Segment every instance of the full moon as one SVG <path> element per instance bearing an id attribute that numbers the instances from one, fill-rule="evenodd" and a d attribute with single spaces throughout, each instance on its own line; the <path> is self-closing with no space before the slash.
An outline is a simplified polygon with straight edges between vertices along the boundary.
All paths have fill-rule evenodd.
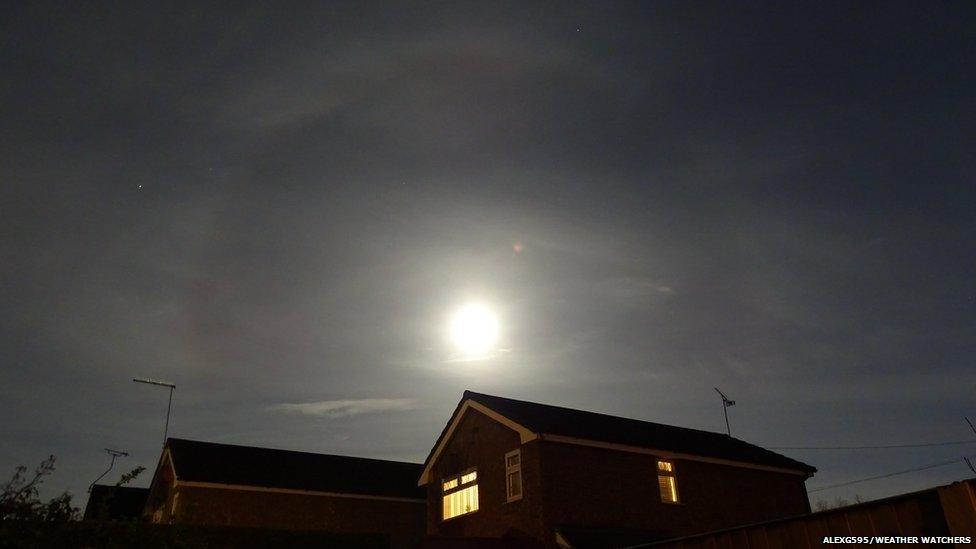
<path id="1" fill-rule="evenodd" d="M 497 342 L 499 333 L 499 325 L 497 317 L 491 310 L 481 304 L 469 304 L 458 310 L 452 318 L 450 325 L 450 337 L 452 342 L 457 349 L 466 355 L 473 356 L 482 356 L 490 353 L 494 348 Z"/>

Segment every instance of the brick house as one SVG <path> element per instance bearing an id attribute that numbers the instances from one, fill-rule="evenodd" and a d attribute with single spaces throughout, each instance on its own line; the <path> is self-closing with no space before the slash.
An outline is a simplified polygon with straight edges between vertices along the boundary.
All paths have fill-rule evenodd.
<path id="1" fill-rule="evenodd" d="M 426 502 L 423 491 L 415 484 L 424 467 L 419 464 L 212 443 L 170 438 L 166 443 L 151 484 L 144 515 L 152 522 L 326 531 L 338 533 L 356 533 L 383 534 L 393 547 L 412 547 L 423 537 Z"/>
<path id="2" fill-rule="evenodd" d="M 443 547 L 480 539 L 487 545 L 502 538 L 528 546 L 553 547 L 614 547 L 670 538 L 810 513 L 804 481 L 815 473 L 814 467 L 726 435 L 487 395 L 466 391 L 426 460 L 418 484 L 427 488 L 427 547 Z"/>

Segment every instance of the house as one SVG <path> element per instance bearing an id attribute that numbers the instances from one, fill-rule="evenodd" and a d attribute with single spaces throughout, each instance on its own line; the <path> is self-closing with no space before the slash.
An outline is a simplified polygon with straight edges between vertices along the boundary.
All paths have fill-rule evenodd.
<path id="1" fill-rule="evenodd" d="M 303 530 L 319 530 L 340 533 L 384 534 L 392 547 L 413 547 L 423 535 L 426 501 L 423 491 L 415 484 L 424 467 L 419 464 L 233 445 L 169 438 L 165 445 L 151 484 L 144 514 L 151 522 Z"/>
<path id="2" fill-rule="evenodd" d="M 682 536 L 810 513 L 804 481 L 815 473 L 816 468 L 727 435 L 493 396 L 466 391 L 428 456 L 419 479 L 427 494 L 427 547 L 449 546 L 451 540 L 505 538 L 542 547 L 615 547 Z"/>
<path id="3" fill-rule="evenodd" d="M 145 488 L 96 484 L 92 486 L 82 520 L 122 521 L 129 520 L 135 521 L 140 519 L 150 491 Z"/>

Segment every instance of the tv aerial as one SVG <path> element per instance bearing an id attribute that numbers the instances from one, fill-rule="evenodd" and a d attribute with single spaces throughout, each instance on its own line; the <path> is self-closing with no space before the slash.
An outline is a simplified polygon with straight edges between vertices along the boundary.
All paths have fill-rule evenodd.
<path id="1" fill-rule="evenodd" d="M 715 387 L 715 391 L 721 396 L 723 404 L 723 411 L 725 416 L 725 420 L 727 428 L 727 433 L 729 437 L 731 434 L 728 416 L 728 408 L 735 405 L 736 403 L 735 401 L 730 399 L 719 389 Z"/>
<path id="2" fill-rule="evenodd" d="M 130 455 L 124 451 L 107 448 L 104 449 L 111 457 L 111 462 L 109 468 L 104 472 L 89 485 L 88 491 L 91 492 L 92 488 L 97 482 L 111 471 L 117 458 L 126 456 Z"/>

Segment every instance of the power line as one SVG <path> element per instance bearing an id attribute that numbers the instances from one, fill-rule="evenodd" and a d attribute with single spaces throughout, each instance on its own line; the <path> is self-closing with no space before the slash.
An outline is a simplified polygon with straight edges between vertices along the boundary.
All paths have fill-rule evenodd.
<path id="1" fill-rule="evenodd" d="M 844 446 L 822 447 L 766 447 L 770 450 L 851 450 L 874 449 L 888 449 L 911 448 L 974 444 L 976 444 L 976 440 L 950 441 L 930 443 L 912 444 L 883 445 L 869 446 Z"/>
<path id="2" fill-rule="evenodd" d="M 871 477 L 815 488 L 808 490 L 808 493 L 816 492 L 850 485 L 868 481 L 921 471 L 958 463 L 960 461 L 958 458 L 950 461 L 926 465 L 919 467 Z"/>

